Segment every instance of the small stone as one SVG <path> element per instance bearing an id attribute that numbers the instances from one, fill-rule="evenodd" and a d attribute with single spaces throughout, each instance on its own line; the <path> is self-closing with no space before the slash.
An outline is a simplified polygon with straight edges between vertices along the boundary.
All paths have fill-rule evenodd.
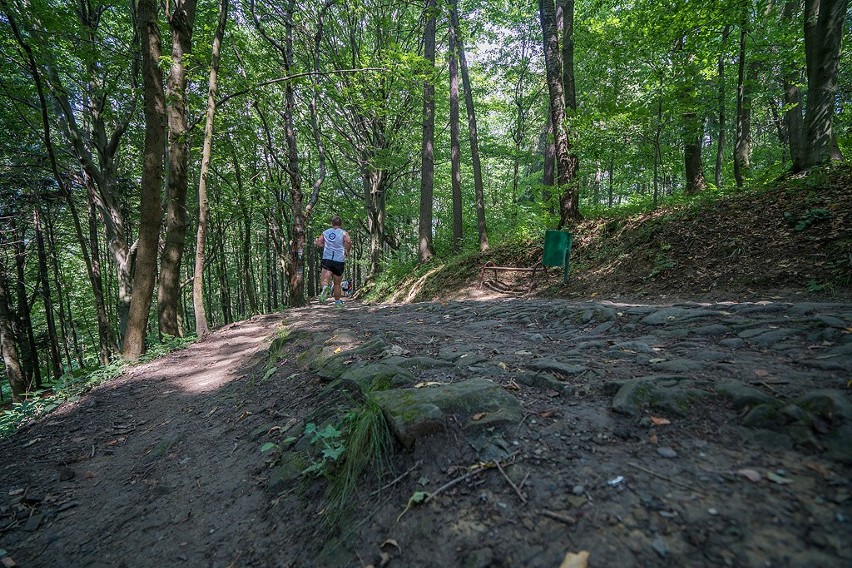
<path id="1" fill-rule="evenodd" d="M 584 494 L 586 490 L 584 486 L 582 485 L 577 485 L 573 487 L 572 492 L 575 495 L 582 495 Z"/>
<path id="2" fill-rule="evenodd" d="M 717 509 L 713 508 L 709 508 L 707 511 L 710 515 L 715 516 L 719 514 Z"/>
<path id="3" fill-rule="evenodd" d="M 658 535 L 654 540 L 651 545 L 652 547 L 661 557 L 665 557 L 669 551 L 668 547 L 663 539 Z"/>
<path id="4" fill-rule="evenodd" d="M 676 458 L 678 455 L 676 451 L 669 447 L 657 447 L 657 452 L 660 456 L 664 458 L 671 459 Z"/>

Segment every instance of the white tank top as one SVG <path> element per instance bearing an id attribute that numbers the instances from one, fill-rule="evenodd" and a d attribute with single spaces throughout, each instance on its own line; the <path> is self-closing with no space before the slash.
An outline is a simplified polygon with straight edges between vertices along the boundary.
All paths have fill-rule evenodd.
<path id="1" fill-rule="evenodd" d="M 325 244 L 323 251 L 323 259 L 341 262 L 345 261 L 345 256 L 344 239 L 345 231 L 341 228 L 329 228 L 322 232 L 324 238 Z"/>

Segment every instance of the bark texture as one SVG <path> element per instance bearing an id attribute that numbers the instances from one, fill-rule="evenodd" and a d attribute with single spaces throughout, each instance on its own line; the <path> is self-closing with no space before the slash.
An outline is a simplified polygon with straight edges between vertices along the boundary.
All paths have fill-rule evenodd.
<path id="1" fill-rule="evenodd" d="M 837 94 L 840 52 L 846 14 L 848 7 L 848 0 L 805 0 L 804 19 L 804 32 L 807 72 L 808 96 L 807 111 L 804 119 L 806 136 L 806 157 L 804 166 L 809 167 L 842 157 L 834 139 L 832 124 L 835 111 L 835 98 Z"/>
<path id="2" fill-rule="evenodd" d="M 164 336 L 183 336 L 178 319 L 181 272 L 180 268 L 186 235 L 187 213 L 186 204 L 188 185 L 188 142 L 186 97 L 187 75 L 185 57 L 191 55 L 193 30 L 196 10 L 196 0 L 172 0 L 167 16 L 172 38 L 171 65 L 167 84 L 168 154 L 168 182 L 164 248 L 161 256 L 157 300 L 159 330 Z"/>
<path id="3" fill-rule="evenodd" d="M 199 339 L 210 332 L 205 309 L 204 286 L 203 276 L 204 272 L 206 239 L 209 216 L 209 199 L 207 193 L 207 186 L 212 148 L 216 103 L 217 83 L 221 49 L 227 20 L 229 0 L 220 0 L 218 22 L 212 46 L 211 65 L 208 83 L 208 91 L 204 138 L 198 192 L 199 216 L 196 237 L 196 246 L 193 279 L 193 303 L 196 335 Z"/>
<path id="4" fill-rule="evenodd" d="M 468 128 L 471 152 L 475 193 L 475 201 L 480 252 L 488 249 L 489 245 L 485 212 L 484 186 L 482 176 L 482 169 L 479 149 L 476 116 L 468 67 L 465 52 L 463 39 L 460 32 L 457 0 L 454 0 L 451 7 L 451 17 L 456 34 L 456 40 L 468 121 Z"/>
<path id="5" fill-rule="evenodd" d="M 449 69 L 450 91 L 450 131 L 451 165 L 452 204 L 453 222 L 453 236 L 451 249 L 454 254 L 458 253 L 461 249 L 463 233 L 461 174 L 460 137 L 459 114 L 459 86 L 457 44 L 457 32 L 455 19 L 451 17 L 449 32 Z"/>
<path id="6" fill-rule="evenodd" d="M 427 78 L 423 85 L 422 142 L 421 163 L 421 184 L 419 214 L 418 247 L 419 260 L 421 264 L 429 261 L 434 255 L 432 240 L 433 206 L 434 174 L 434 120 L 435 116 L 434 85 L 431 78 Z M 437 10 L 435 0 L 426 0 L 424 15 L 425 20 L 424 35 L 424 58 L 430 62 L 430 69 L 434 68 L 435 56 L 436 14 Z"/>
<path id="7" fill-rule="evenodd" d="M 558 228 L 563 228 L 579 220 L 578 194 L 575 182 L 577 159 L 571 153 L 571 146 L 566 127 L 566 123 L 561 55 L 557 32 L 555 6 L 551 0 L 539 0 L 539 12 L 543 35 L 545 64 L 551 119 L 554 129 L 557 181 L 560 193 L 560 219 Z"/>
<path id="8" fill-rule="evenodd" d="M 138 0 L 138 16 L 139 34 L 141 42 L 145 128 L 140 203 L 140 225 L 135 276 L 133 282 L 134 294 L 131 302 L 126 335 L 121 355 L 128 360 L 137 360 L 143 352 L 151 301 L 156 275 L 156 266 L 161 215 L 160 201 L 162 193 L 163 160 L 166 114 L 162 75 L 159 66 L 161 54 L 161 40 L 158 22 L 156 0 Z"/>
<path id="9" fill-rule="evenodd" d="M 21 402 L 27 390 L 26 383 L 18 356 L 16 336 L 14 324 L 14 317 L 10 308 L 9 298 L 5 267 L 0 256 L 0 347 L 5 367 L 5 372 L 11 388 L 13 402 Z"/>

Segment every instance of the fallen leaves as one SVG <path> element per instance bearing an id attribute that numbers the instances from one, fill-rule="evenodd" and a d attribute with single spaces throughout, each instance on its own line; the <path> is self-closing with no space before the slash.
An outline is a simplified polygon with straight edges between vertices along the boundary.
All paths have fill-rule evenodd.
<path id="1" fill-rule="evenodd" d="M 753 469 L 739 469 L 736 473 L 741 476 L 755 483 L 759 482 L 762 478 L 761 474 L 757 471 Z"/>
<path id="2" fill-rule="evenodd" d="M 767 472 L 765 477 L 774 483 L 781 485 L 785 485 L 793 483 L 793 480 L 792 480 L 774 472 Z"/>
<path id="3" fill-rule="evenodd" d="M 409 499 L 405 508 L 400 514 L 397 518 L 397 522 L 399 522 L 401 518 L 412 506 L 424 503 L 429 497 L 429 493 L 424 491 L 415 491 Z"/>

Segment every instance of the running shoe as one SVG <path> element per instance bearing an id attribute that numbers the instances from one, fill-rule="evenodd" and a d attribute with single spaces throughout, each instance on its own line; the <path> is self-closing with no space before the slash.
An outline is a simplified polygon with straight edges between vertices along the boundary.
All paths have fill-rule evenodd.
<path id="1" fill-rule="evenodd" d="M 324 304 L 329 295 L 330 290 L 328 286 L 324 286 L 326 287 L 323 287 L 319 295 L 319 302 L 320 304 Z"/>

